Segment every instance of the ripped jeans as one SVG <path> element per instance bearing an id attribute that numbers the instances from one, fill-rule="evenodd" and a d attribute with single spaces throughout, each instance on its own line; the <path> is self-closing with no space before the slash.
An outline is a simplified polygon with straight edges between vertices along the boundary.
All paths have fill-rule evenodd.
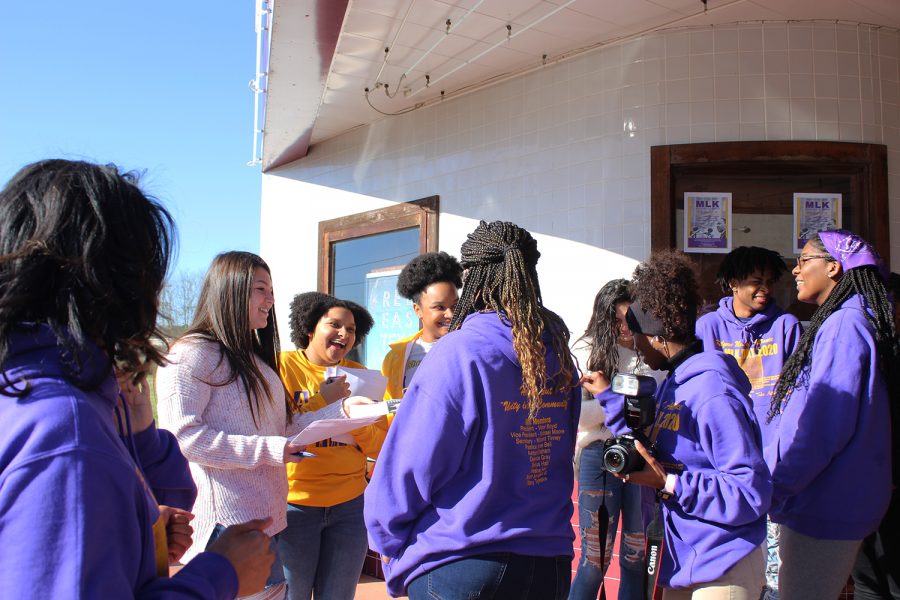
<path id="1" fill-rule="evenodd" d="M 599 441 L 583 449 L 581 456 L 578 477 L 579 492 L 578 496 L 581 555 L 576 575 L 569 594 L 569 600 L 592 600 L 596 598 L 611 558 L 620 517 L 622 518 L 622 537 L 619 548 L 621 577 L 618 596 L 619 600 L 640 600 L 642 596 L 645 542 L 644 527 L 641 511 L 641 494 L 639 485 L 624 483 L 602 469 L 603 442 Z M 607 534 L 602 547 L 599 537 L 598 512 L 601 506 L 605 507 L 609 515 Z M 601 551 L 605 552 L 602 566 L 600 559 Z"/>

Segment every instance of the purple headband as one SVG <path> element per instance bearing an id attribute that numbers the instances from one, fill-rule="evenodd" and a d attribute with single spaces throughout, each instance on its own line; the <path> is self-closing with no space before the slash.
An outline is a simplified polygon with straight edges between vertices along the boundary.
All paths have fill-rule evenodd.
<path id="1" fill-rule="evenodd" d="M 884 266 L 879 255 L 871 245 L 859 236 L 846 230 L 832 230 L 828 231 L 820 231 L 818 234 L 828 253 L 838 261 L 844 271 L 863 266 L 874 266 L 883 271 Z"/>

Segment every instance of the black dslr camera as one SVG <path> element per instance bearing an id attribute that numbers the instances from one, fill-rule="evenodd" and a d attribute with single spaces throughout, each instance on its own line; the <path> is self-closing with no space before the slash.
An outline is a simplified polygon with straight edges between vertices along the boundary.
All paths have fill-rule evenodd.
<path id="1" fill-rule="evenodd" d="M 611 391 L 625 396 L 625 421 L 632 432 L 609 439 L 604 443 L 603 462 L 604 468 L 612 473 L 626 474 L 641 470 L 646 462 L 635 447 L 635 440 L 639 441 L 652 452 L 651 444 L 642 431 L 653 423 L 656 410 L 654 395 L 656 388 L 656 382 L 652 377 L 619 373 L 612 379 Z"/>

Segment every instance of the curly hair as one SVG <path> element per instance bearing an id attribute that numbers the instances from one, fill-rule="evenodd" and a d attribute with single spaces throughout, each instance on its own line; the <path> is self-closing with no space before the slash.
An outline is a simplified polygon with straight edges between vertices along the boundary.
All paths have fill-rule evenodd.
<path id="1" fill-rule="evenodd" d="M 8 358 L 10 332 L 26 323 L 43 324 L 52 329 L 72 383 L 92 390 L 109 374 L 100 372 L 88 381 L 83 380 L 81 359 L 90 343 L 98 344 L 121 370 L 132 374 L 143 370 L 148 362 L 163 364 L 166 349 L 156 325 L 160 293 L 176 240 L 174 220 L 164 207 L 139 189 L 137 173 L 122 173 L 113 165 L 102 166 L 85 162 L 54 159 L 31 164 L 20 170 L 0 193 L 0 365 Z"/>
<path id="2" fill-rule="evenodd" d="M 527 400 L 530 418 L 535 418 L 540 408 L 542 395 L 570 390 L 576 380 L 574 361 L 568 347 L 569 331 L 560 317 L 543 306 L 536 268 L 540 256 L 536 242 L 529 232 L 511 223 L 498 221 L 488 223 L 482 220 L 473 233 L 469 234 L 461 249 L 461 264 L 466 271 L 463 287 L 450 327 L 451 331 L 459 328 L 470 313 L 481 311 L 493 311 L 501 318 L 509 321 L 512 327 L 513 347 L 522 367 L 522 381 L 520 392 Z M 547 373 L 543 334 L 545 330 L 549 335 L 553 351 L 558 359 L 559 372 Z"/>
<path id="3" fill-rule="evenodd" d="M 425 253 L 411 260 L 402 270 L 397 281 L 397 289 L 399 294 L 419 305 L 421 295 L 431 284 L 442 282 L 452 283 L 457 289 L 462 287 L 462 268 L 456 258 L 445 252 L 441 251 Z"/>
<path id="4" fill-rule="evenodd" d="M 748 246 L 741 246 L 733 250 L 726 255 L 720 266 L 716 276 L 716 283 L 721 287 L 723 294 L 731 295 L 731 281 L 736 280 L 743 280 L 749 277 L 755 272 L 770 272 L 776 281 L 788 270 L 784 261 L 777 252 L 762 247 Z"/>
<path id="5" fill-rule="evenodd" d="M 654 253 L 649 260 L 637 266 L 632 277 L 630 290 L 634 298 L 640 301 L 642 307 L 663 324 L 664 338 L 681 343 L 691 341 L 694 337 L 696 319 L 699 296 L 695 268 L 690 259 L 682 252 L 675 250 L 662 250 Z"/>
<path id="6" fill-rule="evenodd" d="M 900 376 L 896 367 L 900 360 L 900 346 L 894 321 L 893 307 L 884 281 L 876 266 L 862 266 L 844 271 L 826 299 L 815 311 L 796 348 L 784 365 L 770 404 L 768 422 L 783 410 L 797 384 L 811 368 L 815 337 L 823 323 L 853 294 L 859 294 L 874 314 L 865 311 L 866 318 L 874 329 L 878 367 L 887 382 L 892 414 L 896 415 L 900 408 Z M 835 260 L 827 250 L 817 234 L 807 241 L 831 263 Z"/>
<path id="7" fill-rule="evenodd" d="M 309 333 L 314 331 L 320 319 L 332 308 L 338 307 L 348 309 L 353 315 L 356 327 L 354 347 L 362 343 L 374 324 L 374 320 L 368 310 L 355 302 L 339 299 L 327 294 L 319 292 L 307 292 L 296 295 L 290 305 L 290 318 L 291 340 L 297 348 L 306 349 L 310 341 Z"/>
<path id="8" fill-rule="evenodd" d="M 625 279 L 616 279 L 608 282 L 599 290 L 594 299 L 593 310 L 588 326 L 580 339 L 586 341 L 590 344 L 590 353 L 587 363 L 587 368 L 592 371 L 603 371 L 611 376 L 616 372 L 619 358 L 617 341 L 619 332 L 619 326 L 616 314 L 616 306 L 623 302 L 632 302 L 632 296 L 628 289 L 629 281 Z"/>
<path id="9" fill-rule="evenodd" d="M 204 279 L 192 324 L 181 337 L 196 336 L 218 343 L 222 353 L 219 360 L 226 360 L 230 369 L 230 378 L 220 383 L 206 382 L 217 387 L 230 384 L 239 378 L 244 388 L 253 420 L 257 424 L 256 415 L 260 410 L 260 397 L 274 402 L 279 395 L 289 407 L 289 395 L 283 385 L 280 390 L 271 390 L 262 372 L 253 359 L 254 355 L 276 372 L 278 368 L 276 359 L 280 344 L 274 310 L 269 311 L 266 327 L 255 331 L 251 327 L 249 319 L 249 307 L 255 269 L 261 268 L 271 275 L 271 271 L 265 261 L 257 255 L 247 252 L 233 251 L 220 254 L 214 259 Z"/>

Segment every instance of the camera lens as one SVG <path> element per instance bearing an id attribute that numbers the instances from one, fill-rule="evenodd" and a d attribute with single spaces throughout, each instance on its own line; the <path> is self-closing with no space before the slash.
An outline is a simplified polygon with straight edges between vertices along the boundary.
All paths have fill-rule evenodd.
<path id="1" fill-rule="evenodd" d="M 604 466 L 607 471 L 613 473 L 618 473 L 622 471 L 625 466 L 627 461 L 627 457 L 624 453 L 621 448 L 611 447 L 603 454 Z"/>

